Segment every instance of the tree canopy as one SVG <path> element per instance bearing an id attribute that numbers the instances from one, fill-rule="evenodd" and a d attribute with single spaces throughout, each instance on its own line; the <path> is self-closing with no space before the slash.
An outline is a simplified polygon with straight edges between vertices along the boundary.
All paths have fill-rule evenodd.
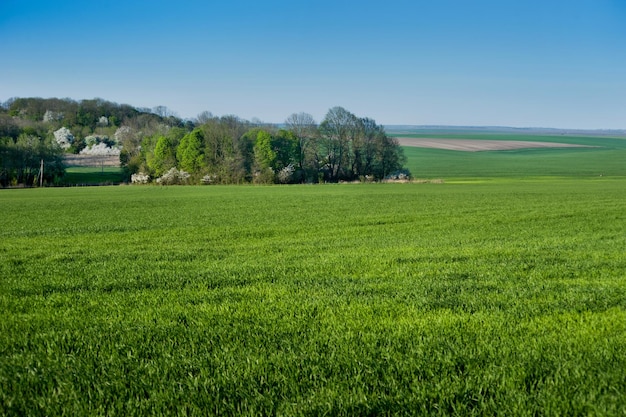
<path id="1" fill-rule="evenodd" d="M 308 113 L 293 113 L 280 125 L 265 124 L 259 121 L 247 121 L 232 115 L 218 117 L 206 111 L 193 120 L 182 120 L 163 105 L 151 109 L 140 109 L 99 99 L 76 101 L 68 99 L 15 98 L 0 105 L 0 185 L 5 186 L 18 183 L 32 184 L 42 158 L 52 168 L 44 173 L 47 183 L 53 183 L 63 175 L 63 153 L 77 153 L 92 145 L 109 146 L 118 149 L 121 164 L 130 180 L 132 174 L 143 174 L 155 182 L 174 168 L 189 176 L 185 182 L 190 184 L 259 183 L 305 183 L 365 180 L 380 180 L 403 168 L 404 156 L 398 142 L 386 134 L 384 128 L 369 117 L 358 117 L 342 107 L 332 107 L 319 124 Z"/>

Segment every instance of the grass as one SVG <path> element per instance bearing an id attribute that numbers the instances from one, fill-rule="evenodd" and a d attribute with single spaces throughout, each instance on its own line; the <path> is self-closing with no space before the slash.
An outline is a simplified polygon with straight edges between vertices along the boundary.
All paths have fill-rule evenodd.
<path id="1" fill-rule="evenodd" d="M 390 184 L 254 187 L 118 187 L 67 189 L 4 190 L 0 195 L 3 224 L 0 233 L 0 415 L 125 415 L 170 414 L 208 415 L 623 415 L 626 411 L 626 257 L 625 179 L 604 177 L 592 179 L 494 180 L 473 184 Z"/>
<path id="2" fill-rule="evenodd" d="M 401 135 L 407 137 L 419 137 L 533 141 L 565 143 L 594 146 L 594 148 L 559 148 L 527 149 L 507 151 L 466 152 L 410 147 L 403 147 L 408 160 L 407 167 L 416 178 L 434 178 L 455 179 L 478 178 L 520 178 L 554 176 L 565 177 L 588 178 L 603 176 L 617 176 L 626 177 L 626 138 L 566 136 L 517 135 L 507 134 L 455 135 L 451 134 L 443 135 L 427 134 L 429 135 Z"/>
<path id="3" fill-rule="evenodd" d="M 104 167 L 68 167 L 62 181 L 62 185 L 100 185 L 119 184 L 126 181 L 121 167 Z"/>

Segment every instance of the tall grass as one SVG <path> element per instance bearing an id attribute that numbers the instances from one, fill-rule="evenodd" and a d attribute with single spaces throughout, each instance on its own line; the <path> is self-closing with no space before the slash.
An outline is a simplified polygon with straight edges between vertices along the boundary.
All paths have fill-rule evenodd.
<path id="1" fill-rule="evenodd" d="M 133 187 L 9 190 L 0 193 L 3 222 L 0 239 L 0 415 L 144 415 L 148 414 L 235 415 L 623 415 L 626 411 L 626 261 L 626 197 L 624 180 L 600 178 L 593 180 L 494 181 L 478 184 L 394 184 L 262 187 Z"/>

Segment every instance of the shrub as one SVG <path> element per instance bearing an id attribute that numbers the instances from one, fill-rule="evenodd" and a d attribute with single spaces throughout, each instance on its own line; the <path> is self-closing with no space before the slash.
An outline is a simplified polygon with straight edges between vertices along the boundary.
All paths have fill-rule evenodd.
<path id="1" fill-rule="evenodd" d="M 204 175 L 201 180 L 202 184 L 207 185 L 209 185 L 215 183 L 217 179 L 217 175 L 213 174 L 206 174 L 208 175 Z"/>
<path id="2" fill-rule="evenodd" d="M 293 181 L 295 169 L 293 165 L 294 164 L 290 164 L 278 171 L 277 176 L 278 182 L 282 184 L 286 184 L 294 182 Z"/>
<path id="3" fill-rule="evenodd" d="M 385 179 L 389 180 L 406 181 L 410 180 L 411 176 L 410 171 L 406 169 L 403 169 L 396 171 L 388 175 Z"/>
<path id="4" fill-rule="evenodd" d="M 147 184 L 150 180 L 150 176 L 147 174 L 140 172 L 141 173 L 132 174 L 131 177 L 131 183 L 134 184 Z"/>
<path id="5" fill-rule="evenodd" d="M 184 171 L 180 171 L 173 167 L 166 173 L 162 176 L 156 179 L 156 183 L 163 185 L 175 185 L 186 184 L 190 176 L 190 174 Z"/>

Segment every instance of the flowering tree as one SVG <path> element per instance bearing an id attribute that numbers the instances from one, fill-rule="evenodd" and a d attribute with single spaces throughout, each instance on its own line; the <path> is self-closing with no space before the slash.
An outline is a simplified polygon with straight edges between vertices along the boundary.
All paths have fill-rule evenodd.
<path id="1" fill-rule="evenodd" d="M 46 122 L 56 121 L 64 119 L 63 118 L 63 114 L 58 112 L 50 111 L 52 110 L 47 110 L 44 115 L 43 117 L 43 121 Z"/>
<path id="2" fill-rule="evenodd" d="M 62 149 L 67 149 L 71 146 L 74 141 L 74 136 L 69 129 L 65 127 L 62 127 L 53 133 L 56 141 Z"/>
<path id="3" fill-rule="evenodd" d="M 279 183 L 284 184 L 292 183 L 295 170 L 293 164 L 290 164 L 278 171 L 278 172 L 276 176 Z"/>
<path id="4" fill-rule="evenodd" d="M 147 184 L 150 180 L 150 176 L 144 173 L 139 172 L 141 173 L 132 174 L 131 177 L 131 183 L 134 184 Z"/>
<path id="5" fill-rule="evenodd" d="M 156 182 L 161 185 L 173 185 L 186 184 L 190 176 L 190 174 L 184 171 L 180 171 L 173 167 L 161 177 L 157 178 Z"/>

